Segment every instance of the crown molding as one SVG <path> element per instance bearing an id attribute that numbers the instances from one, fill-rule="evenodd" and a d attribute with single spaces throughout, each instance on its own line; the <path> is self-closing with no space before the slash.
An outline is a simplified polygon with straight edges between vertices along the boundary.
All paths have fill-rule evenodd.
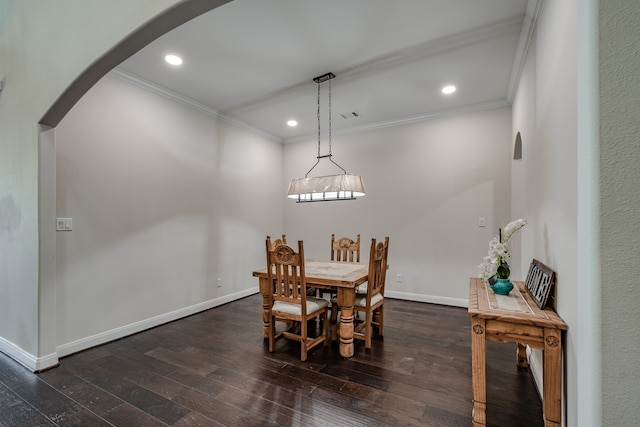
<path id="1" fill-rule="evenodd" d="M 488 25 L 471 29 L 467 31 L 428 41 L 411 46 L 371 59 L 348 68 L 337 69 L 333 70 L 341 82 L 346 82 L 379 73 L 398 66 L 431 57 L 495 38 L 506 34 L 510 34 L 522 29 L 522 19 L 518 16 Z M 308 91 L 313 81 L 309 79 L 278 90 L 266 93 L 258 97 L 227 108 L 226 111 L 233 114 L 269 104 L 275 99 L 282 99 L 292 95 L 298 94 L 302 91 Z M 541 0 L 529 0 L 527 11 L 528 15 L 531 2 L 541 2 Z"/>
<path id="2" fill-rule="evenodd" d="M 194 109 L 210 116 L 221 119 L 240 128 L 256 133 L 276 142 L 286 144 L 300 142 L 315 138 L 315 134 L 309 134 L 283 139 L 270 134 L 202 103 L 194 100 L 141 77 L 118 68 L 114 68 L 109 74 L 124 80 L 143 89 L 159 95 Z M 384 128 L 397 126 L 444 117 L 485 110 L 499 108 L 511 105 L 511 100 L 506 99 L 497 100 L 424 114 L 399 118 L 392 120 L 351 127 L 332 132 L 334 136 L 338 136 L 371 131 Z"/>
<path id="3" fill-rule="evenodd" d="M 542 0 L 529 0 L 527 6 L 523 23 L 513 64 L 510 78 L 507 90 L 507 101 L 512 102 L 523 70 L 531 40 L 532 40 L 536 22 Z"/>
<path id="4" fill-rule="evenodd" d="M 215 118 L 223 120 L 233 125 L 250 131 L 260 135 L 276 142 L 283 142 L 282 138 L 280 138 L 219 111 L 207 105 L 193 99 L 180 94 L 160 85 L 117 67 L 109 72 L 109 74 L 141 88 L 186 106 Z"/>
<path id="5" fill-rule="evenodd" d="M 332 132 L 333 136 L 338 136 L 371 131 L 384 128 L 404 125 L 424 121 L 451 116 L 474 112 L 510 106 L 511 102 L 506 99 L 502 99 L 465 106 L 457 108 L 449 109 L 426 114 L 399 118 L 393 120 L 346 128 L 336 131 L 335 128 Z M 284 144 L 294 143 L 306 141 L 314 138 L 317 134 L 309 134 L 290 138 L 282 140 Z"/>

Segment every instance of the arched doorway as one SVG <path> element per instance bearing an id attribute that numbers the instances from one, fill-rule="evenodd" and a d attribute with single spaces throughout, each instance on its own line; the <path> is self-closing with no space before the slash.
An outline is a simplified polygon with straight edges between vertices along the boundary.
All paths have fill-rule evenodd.
<path id="1" fill-rule="evenodd" d="M 40 124 L 51 127 L 55 127 L 69 110 L 97 81 L 122 62 L 159 37 L 190 20 L 231 1 L 232 0 L 186 0 L 168 9 L 139 28 L 108 51 L 81 74 L 74 81 L 53 104 L 41 119 Z"/>

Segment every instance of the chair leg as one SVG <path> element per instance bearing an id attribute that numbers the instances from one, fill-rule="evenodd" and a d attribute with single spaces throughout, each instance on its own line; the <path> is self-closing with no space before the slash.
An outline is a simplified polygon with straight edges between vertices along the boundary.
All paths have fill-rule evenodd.
<path id="1" fill-rule="evenodd" d="M 323 334 L 325 338 L 324 345 L 323 343 L 324 346 L 328 345 L 330 336 L 329 335 L 329 331 L 328 318 L 327 311 L 325 310 L 322 315 L 323 327 Z"/>
<path id="2" fill-rule="evenodd" d="M 300 322 L 301 324 L 301 329 L 300 333 L 301 339 L 300 338 L 301 348 L 301 361 L 306 361 L 307 357 L 307 321 L 304 320 Z"/>
<path id="3" fill-rule="evenodd" d="M 372 332 L 372 316 L 365 312 L 365 348 L 367 349 L 371 349 L 372 345 L 372 338 L 371 340 Z"/>
<path id="4" fill-rule="evenodd" d="M 337 318 L 339 309 L 340 308 L 336 306 L 331 308 L 331 339 L 336 341 L 337 337 Z"/>
<path id="5" fill-rule="evenodd" d="M 275 326 L 275 318 L 272 317 L 271 320 L 270 324 L 269 337 L 268 336 L 269 342 L 269 352 L 274 352 L 275 336 L 276 331 Z"/>
<path id="6" fill-rule="evenodd" d="M 383 305 L 381 305 L 377 311 L 378 321 L 378 332 L 380 336 L 384 336 L 384 314 Z"/>

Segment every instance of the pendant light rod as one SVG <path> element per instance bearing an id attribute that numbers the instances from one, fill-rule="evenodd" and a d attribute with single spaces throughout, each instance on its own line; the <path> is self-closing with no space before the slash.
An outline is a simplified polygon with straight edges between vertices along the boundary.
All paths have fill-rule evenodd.
<path id="1" fill-rule="evenodd" d="M 345 169 L 336 162 L 332 160 L 332 146 L 331 142 L 332 114 L 331 107 L 332 103 L 331 96 L 331 80 L 336 76 L 331 72 L 330 72 L 314 78 L 313 81 L 317 83 L 318 87 L 317 117 L 318 125 L 318 148 L 317 161 L 305 175 L 305 179 L 318 164 L 321 159 L 327 158 L 345 174 L 347 173 Z M 321 124 L 320 116 L 321 118 L 320 109 L 320 84 L 329 81 L 329 92 L 328 96 L 329 104 L 329 132 L 328 137 L 329 153 L 325 155 L 321 155 L 321 129 L 320 122 Z"/>
<path id="2" fill-rule="evenodd" d="M 364 185 L 361 176 L 350 174 L 341 166 L 332 160 L 331 141 L 331 127 L 332 123 L 331 112 L 331 80 L 336 76 L 332 73 L 327 73 L 313 79 L 318 85 L 317 117 L 318 121 L 318 150 L 315 164 L 311 168 L 303 178 L 296 178 L 291 180 L 286 197 L 294 199 L 299 203 L 339 200 L 351 200 L 365 195 Z M 329 81 L 329 120 L 328 118 L 329 127 L 328 136 L 329 150 L 328 154 L 321 155 L 321 136 L 320 97 L 321 93 L 320 84 Z M 321 160 L 327 158 L 343 172 L 340 174 L 311 177 L 309 175 Z"/>

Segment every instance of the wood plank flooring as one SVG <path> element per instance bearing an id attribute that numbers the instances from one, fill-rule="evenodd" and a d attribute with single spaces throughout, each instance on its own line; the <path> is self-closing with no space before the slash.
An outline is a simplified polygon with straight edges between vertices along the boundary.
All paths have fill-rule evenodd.
<path id="1" fill-rule="evenodd" d="M 63 358 L 58 367 L 35 375 L 0 353 L 0 426 L 403 426 L 471 426 L 471 387 L 470 320 L 465 309 L 389 299 L 385 300 L 385 338 L 375 337 L 372 351 L 366 351 L 362 342 L 357 341 L 354 358 L 346 360 L 339 356 L 337 343 L 311 350 L 307 362 L 299 362 L 299 344 L 281 339 L 272 354 L 262 336 L 261 297 L 255 295 L 105 345 Z M 489 426 L 543 426 L 541 404 L 529 370 L 516 367 L 515 345 L 487 342 L 487 420 Z"/>

